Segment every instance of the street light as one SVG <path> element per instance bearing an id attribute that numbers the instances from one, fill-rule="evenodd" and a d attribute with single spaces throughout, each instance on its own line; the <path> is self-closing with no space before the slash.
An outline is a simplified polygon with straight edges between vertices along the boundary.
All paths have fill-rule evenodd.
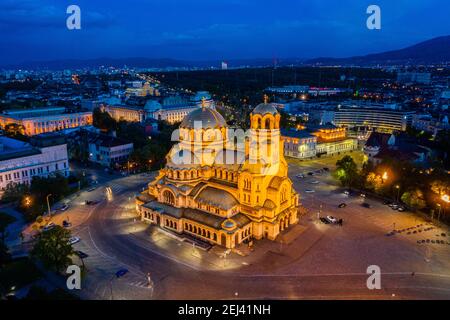
<path id="1" fill-rule="evenodd" d="M 397 197 L 396 200 L 397 198 L 396 202 L 399 202 L 399 200 L 400 186 L 399 185 L 395 185 L 395 187 L 397 190 Z"/>
<path id="2" fill-rule="evenodd" d="M 24 202 L 25 206 L 29 207 L 31 204 L 31 198 L 28 196 L 26 196 Z"/>
<path id="3" fill-rule="evenodd" d="M 440 218 L 442 208 L 441 204 L 437 203 L 437 207 L 439 208 L 438 213 L 438 220 L 439 222 Z"/>
<path id="4" fill-rule="evenodd" d="M 445 194 L 446 195 L 442 195 L 441 198 L 444 202 L 449 203 L 450 203 L 450 199 L 449 195 Z"/>
<path id="5" fill-rule="evenodd" d="M 52 194 L 48 194 L 46 197 L 48 209 L 48 215 L 50 216 L 51 214 L 49 201 L 49 197 L 53 195 Z"/>

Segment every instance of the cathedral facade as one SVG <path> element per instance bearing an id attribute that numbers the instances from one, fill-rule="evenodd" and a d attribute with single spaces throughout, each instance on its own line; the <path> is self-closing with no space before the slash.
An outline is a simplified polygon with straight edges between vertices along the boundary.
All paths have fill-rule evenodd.
<path id="1" fill-rule="evenodd" d="M 254 239 L 266 238 L 273 240 L 284 230 L 298 221 L 299 197 L 287 175 L 288 167 L 283 155 L 283 143 L 280 143 L 280 115 L 274 106 L 266 101 L 255 108 L 250 116 L 250 129 L 246 132 L 229 128 L 223 118 L 216 110 L 204 106 L 192 112 L 185 117 L 176 133 L 177 142 L 167 156 L 167 164 L 153 181 L 149 183 L 148 189 L 136 198 L 136 207 L 143 221 L 156 225 L 179 234 L 187 234 L 206 242 L 228 248 L 233 248 L 242 243 Z"/>

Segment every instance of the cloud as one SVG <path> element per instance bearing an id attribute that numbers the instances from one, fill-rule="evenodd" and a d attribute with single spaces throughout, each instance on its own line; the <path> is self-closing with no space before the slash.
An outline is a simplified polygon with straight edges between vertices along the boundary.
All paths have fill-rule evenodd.
<path id="1" fill-rule="evenodd" d="M 66 12 L 67 7 L 62 4 L 58 4 L 58 6 L 47 4 L 41 2 L 30 0 L 2 0 L 0 3 L 0 28 L 10 30 L 11 32 L 16 31 L 43 29 L 51 28 L 58 29 L 66 27 L 66 20 L 68 16 Z M 114 20 L 112 16 L 95 11 L 85 10 L 81 9 L 81 16 L 83 27 L 104 28 L 114 24 Z"/>

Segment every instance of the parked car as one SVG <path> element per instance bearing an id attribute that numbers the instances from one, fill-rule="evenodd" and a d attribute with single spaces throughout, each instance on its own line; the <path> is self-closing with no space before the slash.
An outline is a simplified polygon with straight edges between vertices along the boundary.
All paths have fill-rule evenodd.
<path id="1" fill-rule="evenodd" d="M 396 204 L 392 204 L 392 206 L 389 206 L 393 209 L 391 210 L 397 210 L 399 207 L 400 206 Z"/>
<path id="2" fill-rule="evenodd" d="M 340 208 L 345 208 L 346 207 L 346 203 L 342 203 L 337 206 Z"/>
<path id="3" fill-rule="evenodd" d="M 323 170 L 328 171 L 329 171 L 329 168 L 328 167 L 324 167 Z"/>
<path id="4" fill-rule="evenodd" d="M 71 226 L 72 225 L 69 221 L 65 220 L 64 220 L 62 224 L 64 228 L 67 228 Z"/>
<path id="5" fill-rule="evenodd" d="M 87 205 L 94 205 L 98 203 L 99 203 L 99 201 L 91 200 L 86 200 L 85 203 Z"/>
<path id="6" fill-rule="evenodd" d="M 371 207 L 372 206 L 368 203 L 364 202 L 362 205 L 363 207 L 368 208 L 370 209 Z"/>
<path id="7" fill-rule="evenodd" d="M 320 220 L 320 221 L 325 224 L 329 224 L 330 222 L 325 218 L 321 217 Z"/>
<path id="8" fill-rule="evenodd" d="M 80 240 L 80 238 L 76 237 L 72 237 L 68 240 L 68 244 L 72 245 L 79 242 Z"/>
<path id="9" fill-rule="evenodd" d="M 128 274 L 128 270 L 124 268 L 119 270 L 115 273 L 115 274 L 117 278 L 124 276 L 127 272 Z"/>
<path id="10" fill-rule="evenodd" d="M 82 259 L 89 257 L 87 254 L 81 251 L 77 250 L 76 252 L 75 250 L 75 254 Z"/>
<path id="11" fill-rule="evenodd" d="M 60 208 L 60 211 L 66 211 L 69 207 L 69 205 L 65 204 Z"/>
<path id="12" fill-rule="evenodd" d="M 315 180 L 314 181 L 310 181 L 311 184 L 319 184 L 319 181 Z"/>
<path id="13" fill-rule="evenodd" d="M 406 210 L 405 207 L 399 206 L 398 209 L 398 211 L 403 212 Z"/>
<path id="14" fill-rule="evenodd" d="M 313 172 L 309 172 L 307 173 L 309 176 L 313 176 L 315 174 Z"/>
<path id="15" fill-rule="evenodd" d="M 45 226 L 43 227 L 43 231 L 48 231 L 52 229 L 56 226 L 55 223 L 51 222 L 49 223 Z"/>
<path id="16" fill-rule="evenodd" d="M 334 217 L 329 215 L 329 216 L 326 217 L 327 220 L 331 223 L 337 223 L 337 219 Z"/>
<path id="17" fill-rule="evenodd" d="M 302 174 L 299 174 L 295 176 L 298 178 L 304 178 L 306 177 Z"/>
<path id="18" fill-rule="evenodd" d="M 344 194 L 348 196 L 349 194 L 350 196 L 350 191 L 349 190 L 345 190 L 344 193 Z"/>

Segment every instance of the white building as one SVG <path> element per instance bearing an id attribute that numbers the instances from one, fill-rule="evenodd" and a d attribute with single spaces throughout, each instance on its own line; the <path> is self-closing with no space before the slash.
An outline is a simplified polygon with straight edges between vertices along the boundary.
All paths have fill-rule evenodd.
<path id="1" fill-rule="evenodd" d="M 69 177 L 69 168 L 66 142 L 62 136 L 51 134 L 45 134 L 34 138 L 28 143 L 3 136 L 0 136 L 0 196 L 9 183 L 24 183 L 29 184 L 34 176 L 46 177 L 58 173 L 66 177 Z"/>
<path id="2" fill-rule="evenodd" d="M 83 111 L 71 112 L 64 107 L 49 107 L 43 108 L 5 110 L 0 115 L 0 127 L 5 128 L 6 125 L 11 124 L 16 124 L 23 127 L 23 134 L 30 136 L 70 128 L 88 125 L 92 124 L 93 117 L 91 111 Z"/>
<path id="3" fill-rule="evenodd" d="M 114 137 L 98 134 L 92 134 L 90 133 L 88 137 L 88 145 L 89 159 L 90 161 L 98 163 L 103 166 L 109 167 L 113 166 L 117 166 L 127 161 L 130 155 L 133 151 L 133 143 Z"/>
<path id="4" fill-rule="evenodd" d="M 210 94 L 205 91 L 199 91 L 189 99 L 182 96 L 171 96 L 160 99 L 152 99 L 148 100 L 144 107 L 121 105 L 111 105 L 105 104 L 103 109 L 107 112 L 116 120 L 123 120 L 135 122 L 143 122 L 148 119 L 164 120 L 170 123 L 181 122 L 187 114 L 201 107 L 203 103 L 207 107 L 215 109 L 215 103 Z"/>

